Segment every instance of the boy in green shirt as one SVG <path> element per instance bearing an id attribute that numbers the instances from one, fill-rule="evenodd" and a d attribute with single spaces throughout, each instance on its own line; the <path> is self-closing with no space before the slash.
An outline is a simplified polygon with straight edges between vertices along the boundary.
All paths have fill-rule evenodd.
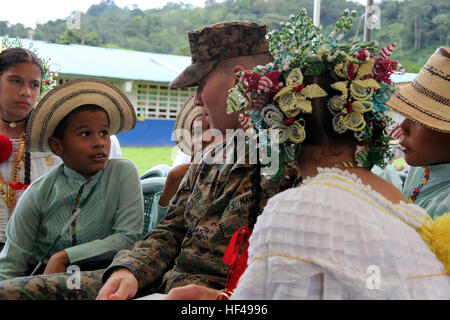
<path id="1" fill-rule="evenodd" d="M 25 192 L 19 201 L 7 227 L 7 239 L 5 247 L 0 256 L 0 280 L 30 275 L 32 271 L 38 271 L 37 265 L 42 262 L 44 274 L 65 272 L 68 265 L 77 265 L 85 271 L 88 263 L 95 268 L 107 265 L 118 251 L 127 248 L 140 238 L 143 226 L 143 203 L 137 168 L 127 160 L 108 160 L 110 149 L 110 134 L 131 129 L 135 126 L 135 115 L 133 106 L 119 90 L 106 82 L 94 79 L 78 79 L 56 88 L 45 96 L 32 112 L 28 124 L 27 147 L 32 151 L 51 151 L 63 160 L 63 164 L 36 180 Z"/>

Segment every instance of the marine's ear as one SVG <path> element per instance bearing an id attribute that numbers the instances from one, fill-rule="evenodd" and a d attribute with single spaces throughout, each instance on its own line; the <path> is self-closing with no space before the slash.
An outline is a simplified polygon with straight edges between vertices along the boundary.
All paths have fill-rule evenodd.
<path id="1" fill-rule="evenodd" d="M 234 77 L 234 85 L 236 85 L 239 79 L 239 77 L 235 74 L 238 72 L 244 71 L 247 70 L 244 66 L 240 65 L 236 65 L 232 70 Z"/>

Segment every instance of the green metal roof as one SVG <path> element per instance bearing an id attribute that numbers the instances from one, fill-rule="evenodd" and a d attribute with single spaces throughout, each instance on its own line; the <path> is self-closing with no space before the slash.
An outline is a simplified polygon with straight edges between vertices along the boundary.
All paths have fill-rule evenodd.
<path id="1" fill-rule="evenodd" d="M 139 80 L 159 82 L 170 82 L 183 70 L 192 62 L 190 57 L 174 55 L 135 51 L 122 49 L 97 47 L 73 44 L 58 44 L 42 41 L 22 39 L 23 47 L 28 48 L 31 41 L 33 46 L 37 48 L 39 57 L 50 57 L 51 70 L 57 71 L 62 74 L 67 74 L 83 76 L 104 77 L 131 80 Z"/>

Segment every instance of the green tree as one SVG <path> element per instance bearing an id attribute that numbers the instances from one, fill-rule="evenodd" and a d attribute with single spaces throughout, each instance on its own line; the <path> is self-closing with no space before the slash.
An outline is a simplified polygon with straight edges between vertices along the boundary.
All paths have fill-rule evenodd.
<path id="1" fill-rule="evenodd" d="M 296 14 L 303 6 L 313 16 L 313 0 L 207 0 L 203 8 L 195 7 L 175 0 L 158 9 L 142 10 L 135 6 L 131 8 L 120 8 L 111 0 L 104 0 L 99 3 L 91 6 L 83 16 L 82 24 L 85 44 L 105 46 L 172 54 L 190 55 L 187 31 L 196 30 L 220 21 L 247 20 L 267 24 L 271 30 L 280 28 L 280 22 L 288 20 L 291 14 Z M 398 45 L 393 57 L 408 65 L 410 69 L 419 68 L 436 48 L 443 45 L 450 45 L 450 2 L 446 0 L 382 0 L 377 3 L 381 10 L 381 29 L 373 29 L 373 38 L 384 47 L 394 42 Z M 354 27 L 346 36 L 347 41 L 355 39 L 359 18 L 365 14 L 364 6 L 352 1 L 340 0 L 322 1 L 320 20 L 324 35 L 331 32 L 337 19 L 341 16 L 344 8 L 357 9 L 357 16 L 354 21 Z M 60 19 L 40 24 L 35 28 L 34 39 L 65 43 L 82 43 L 79 31 L 67 31 L 65 17 Z M 12 25 L 3 20 L 0 24 L 0 33 L 26 37 L 28 29 L 21 25 Z M 359 29 L 358 39 L 362 40 L 363 30 L 363 23 Z"/>
<path id="2" fill-rule="evenodd" d="M 83 34 L 84 31 L 77 29 L 66 29 L 65 31 L 58 40 L 57 42 L 63 44 L 82 44 L 92 46 L 101 46 L 102 44 L 102 39 L 96 34 L 92 32 L 90 32 Z"/>

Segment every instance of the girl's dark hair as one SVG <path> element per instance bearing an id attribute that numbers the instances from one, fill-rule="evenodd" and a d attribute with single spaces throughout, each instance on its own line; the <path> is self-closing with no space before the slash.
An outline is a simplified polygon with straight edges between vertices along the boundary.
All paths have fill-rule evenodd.
<path id="1" fill-rule="evenodd" d="M 5 71 L 14 66 L 20 63 L 29 62 L 27 63 L 32 63 L 39 67 L 41 73 L 41 77 L 45 76 L 44 75 L 44 70 L 42 66 L 41 61 L 36 54 L 29 50 L 24 48 L 10 48 L 3 50 L 0 54 L 0 72 Z"/>
<path id="2" fill-rule="evenodd" d="M 341 93 L 335 89 L 331 88 L 331 84 L 334 82 L 332 78 L 326 74 L 322 74 L 321 76 L 306 76 L 304 81 L 305 85 L 316 83 L 327 92 L 327 96 L 325 97 L 313 99 L 311 101 L 313 113 L 309 114 L 302 113 L 298 116 L 305 120 L 305 129 L 306 137 L 301 145 L 324 145 L 333 146 L 352 145 L 355 150 L 357 142 L 354 136 L 353 131 L 349 130 L 343 133 L 337 133 L 333 128 L 332 122 L 334 116 L 328 108 L 328 102 L 330 98 Z"/>
<path id="3" fill-rule="evenodd" d="M 54 137 L 59 139 L 63 139 L 64 137 L 64 132 L 67 127 L 70 120 L 74 115 L 80 112 L 85 111 L 89 111 L 93 112 L 100 111 L 105 112 L 108 118 L 108 123 L 110 123 L 109 117 L 105 109 L 97 105 L 91 104 L 86 104 L 76 108 L 66 115 L 59 123 L 55 129 L 52 135 Z"/>
<path id="4" fill-rule="evenodd" d="M 24 184 L 27 185 L 31 184 L 31 170 L 30 165 L 31 167 L 30 158 L 30 152 L 25 152 L 24 166 L 25 168 Z"/>
<path id="5" fill-rule="evenodd" d="M 333 115 L 328 109 L 328 101 L 331 97 L 341 93 L 330 87 L 334 80 L 324 75 L 319 76 L 307 76 L 304 81 L 305 85 L 316 83 L 329 94 L 325 97 L 311 100 L 313 112 L 310 114 L 300 113 L 297 118 L 303 118 L 305 122 L 306 139 L 300 145 L 324 145 L 335 146 L 350 145 L 356 150 L 356 140 L 352 131 L 348 130 L 347 132 L 340 134 L 335 131 L 332 125 Z M 257 149 L 257 163 L 255 168 L 252 172 L 250 178 L 252 182 L 252 192 L 253 200 L 250 209 L 248 220 L 248 227 L 252 229 L 261 210 L 260 205 L 260 201 L 262 192 L 261 181 L 261 165 L 259 159 L 259 149 Z"/>
<path id="6" fill-rule="evenodd" d="M 256 145 L 257 145 L 256 152 L 256 158 L 257 162 L 254 169 L 250 175 L 250 180 L 252 183 L 252 202 L 249 209 L 248 226 L 252 231 L 258 216 L 261 212 L 260 204 L 261 196 L 263 191 L 261 185 L 261 165 L 259 157 L 259 140 L 257 136 Z"/>

